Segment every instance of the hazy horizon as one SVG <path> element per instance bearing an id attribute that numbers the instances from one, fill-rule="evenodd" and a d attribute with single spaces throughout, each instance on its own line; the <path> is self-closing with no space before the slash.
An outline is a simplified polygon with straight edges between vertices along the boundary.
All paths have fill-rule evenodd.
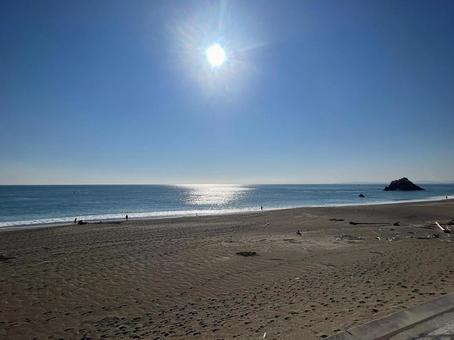
<path id="1" fill-rule="evenodd" d="M 0 184 L 111 184 L 244 183 L 248 184 L 384 183 L 404 176 L 415 182 L 454 183 L 454 44 L 454 1 L 349 1 L 335 2 L 305 1 L 133 1 L 87 1 L 67 2 L 19 0 L 1 2 L 0 7 L 0 125 Z"/>

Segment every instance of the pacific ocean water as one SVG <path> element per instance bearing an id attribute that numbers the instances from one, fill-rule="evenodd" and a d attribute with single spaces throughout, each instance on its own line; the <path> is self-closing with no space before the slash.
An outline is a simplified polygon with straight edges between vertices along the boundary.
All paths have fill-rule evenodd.
<path id="1" fill-rule="evenodd" d="M 421 185 L 427 190 L 410 192 L 387 192 L 383 190 L 385 184 L 290 185 L 205 185 L 72 185 L 0 186 L 0 227 L 16 227 L 39 224 L 72 222 L 75 218 L 92 221 L 124 218 L 127 213 L 130 218 L 151 218 L 222 214 L 259 211 L 261 206 L 266 210 L 300 207 L 372 204 L 444 199 L 446 195 L 454 197 L 454 184 L 429 184 Z M 366 198 L 357 197 L 362 193 Z"/>

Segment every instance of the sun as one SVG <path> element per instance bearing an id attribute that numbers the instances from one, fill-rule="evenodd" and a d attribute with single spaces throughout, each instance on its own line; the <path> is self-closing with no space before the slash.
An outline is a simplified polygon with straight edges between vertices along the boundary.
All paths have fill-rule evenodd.
<path id="1" fill-rule="evenodd" d="M 205 53 L 208 61 L 211 66 L 211 67 L 216 68 L 221 66 L 225 63 L 226 59 L 226 56 L 225 51 L 220 44 L 216 43 L 215 43 L 210 46 L 207 49 Z"/>

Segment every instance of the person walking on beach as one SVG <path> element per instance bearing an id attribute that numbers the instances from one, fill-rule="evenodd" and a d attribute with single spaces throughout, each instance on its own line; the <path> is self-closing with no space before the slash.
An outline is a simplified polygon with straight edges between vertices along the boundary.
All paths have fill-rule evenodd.
<path id="1" fill-rule="evenodd" d="M 74 224 L 78 223 L 77 222 L 77 216 L 74 220 Z"/>
<path id="2" fill-rule="evenodd" d="M 128 215 L 127 216 L 126 214 L 125 219 L 128 220 Z"/>

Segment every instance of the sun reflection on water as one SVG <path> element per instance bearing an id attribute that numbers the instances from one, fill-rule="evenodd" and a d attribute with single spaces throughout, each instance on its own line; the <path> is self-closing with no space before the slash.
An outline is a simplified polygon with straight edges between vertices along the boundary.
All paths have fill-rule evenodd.
<path id="1" fill-rule="evenodd" d="M 221 206 L 241 198 L 246 192 L 250 190 L 248 187 L 239 185 L 221 184 L 186 184 L 178 186 L 188 190 L 186 200 L 185 198 L 186 203 L 193 205 L 208 205 Z"/>

